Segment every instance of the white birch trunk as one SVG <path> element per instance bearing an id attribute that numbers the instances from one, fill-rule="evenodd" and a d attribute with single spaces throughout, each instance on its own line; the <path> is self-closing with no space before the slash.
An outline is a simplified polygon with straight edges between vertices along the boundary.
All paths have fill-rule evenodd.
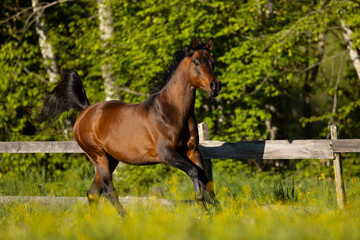
<path id="1" fill-rule="evenodd" d="M 39 4 L 39 0 L 32 0 L 32 5 L 35 16 L 35 29 L 38 36 L 40 49 L 46 68 L 50 83 L 53 83 L 60 79 L 59 75 L 59 70 L 57 65 L 57 61 L 51 44 L 47 40 L 46 30 L 44 21 L 42 20 L 43 16 L 43 8 Z M 64 119 L 63 123 L 65 127 L 63 131 L 64 135 L 65 136 L 69 137 L 72 130 L 73 125 L 69 119 Z"/>
<path id="2" fill-rule="evenodd" d="M 98 0 L 99 4 L 98 9 L 99 19 L 100 25 L 99 23 L 100 37 L 103 42 L 104 42 L 103 47 L 105 49 L 104 54 L 105 58 L 109 53 L 108 49 L 109 41 L 113 35 L 114 30 L 113 27 L 113 21 L 111 9 L 108 4 L 108 0 Z M 116 92 L 115 87 L 115 77 L 111 70 L 112 67 L 110 62 L 105 62 L 102 66 L 102 76 L 104 80 L 105 100 L 117 99 L 119 98 Z"/>
<path id="3" fill-rule="evenodd" d="M 32 5 L 35 16 L 35 29 L 39 39 L 39 44 L 42 56 L 44 60 L 46 68 L 49 78 L 49 82 L 51 83 L 55 82 L 59 75 L 56 58 L 51 44 L 48 43 L 46 34 L 46 30 L 44 22 L 42 21 L 43 13 L 43 8 L 39 6 L 39 0 L 32 0 Z"/>
<path id="4" fill-rule="evenodd" d="M 347 48 L 349 51 L 350 58 L 353 64 L 359 80 L 360 80 L 360 60 L 359 55 L 356 49 L 353 48 L 351 36 L 352 32 L 350 28 L 347 27 L 343 19 L 341 19 L 340 22 L 341 22 L 341 26 L 343 30 L 343 34 L 347 47 Z"/>
<path id="5" fill-rule="evenodd" d="M 107 57 L 109 53 L 109 41 L 113 35 L 114 31 L 113 26 L 113 19 L 111 9 L 108 4 L 109 4 L 109 0 L 98 0 L 99 5 L 98 6 L 99 24 L 100 38 L 103 42 L 103 48 L 105 49 L 104 53 L 104 57 Z M 105 98 L 106 101 L 114 99 L 116 100 L 120 98 L 116 91 L 115 84 L 115 77 L 112 71 L 112 67 L 111 62 L 105 62 L 102 66 L 102 76 L 104 80 L 104 84 Z M 126 165 L 120 162 L 114 172 L 113 176 L 117 179 L 121 178 L 118 173 L 117 169 L 120 169 Z"/>
<path id="6" fill-rule="evenodd" d="M 265 10 L 265 14 L 266 18 L 270 18 L 273 14 L 274 6 L 274 0 L 268 0 L 266 4 L 265 5 L 266 9 Z"/>

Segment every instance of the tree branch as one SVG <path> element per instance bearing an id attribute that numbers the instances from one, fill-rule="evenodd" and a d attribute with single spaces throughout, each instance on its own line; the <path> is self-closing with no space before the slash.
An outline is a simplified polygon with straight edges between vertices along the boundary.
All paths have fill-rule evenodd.
<path id="1" fill-rule="evenodd" d="M 287 72 L 301 73 L 301 74 L 306 72 L 310 70 L 315 67 L 316 67 L 324 62 L 328 61 L 329 60 L 333 59 L 337 57 L 345 55 L 347 51 L 345 50 L 339 53 L 324 59 L 313 64 L 303 69 L 297 70 L 292 70 Z"/>
<path id="2" fill-rule="evenodd" d="M 10 21 L 11 20 L 16 18 L 29 11 L 33 11 L 34 7 L 32 6 L 30 7 L 24 8 L 24 9 L 11 16 L 6 19 L 2 20 L 0 20 L 0 24 L 2 24 Z M 42 10 L 42 11 L 47 8 L 51 7 L 58 4 L 75 1 L 76 0 L 59 0 L 54 2 L 48 3 L 40 3 L 37 7 L 41 8 L 38 10 Z"/>
<path id="3" fill-rule="evenodd" d="M 334 87 L 333 99 L 332 114 L 330 118 L 330 120 L 333 124 L 334 122 L 334 115 L 336 114 L 337 106 L 337 94 L 338 88 L 342 73 L 344 62 L 344 54 L 341 59 L 336 83 Z"/>
<path id="4" fill-rule="evenodd" d="M 24 72 L 29 75 L 32 74 L 38 79 L 43 82 L 46 83 L 48 83 L 48 81 L 39 75 L 35 73 L 30 71 L 27 67 L 23 65 L 21 61 L 19 61 L 19 65 L 23 68 Z"/>
<path id="5" fill-rule="evenodd" d="M 132 94 L 137 96 L 148 97 L 151 95 L 148 93 L 142 93 L 134 91 L 127 87 L 116 87 L 116 89 L 124 92 Z"/>

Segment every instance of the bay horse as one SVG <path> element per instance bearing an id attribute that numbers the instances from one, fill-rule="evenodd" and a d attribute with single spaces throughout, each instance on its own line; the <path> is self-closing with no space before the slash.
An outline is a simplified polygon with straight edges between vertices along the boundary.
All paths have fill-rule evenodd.
<path id="1" fill-rule="evenodd" d="M 204 90 L 210 97 L 217 97 L 221 88 L 221 83 L 214 72 L 214 59 L 211 55 L 213 44 L 212 39 L 205 44 L 199 44 L 195 38 L 188 49 L 182 53 L 175 63 L 164 86 L 158 91 L 139 104 L 132 104 L 114 100 L 101 102 L 90 105 L 83 86 L 78 74 L 74 71 L 67 72 L 56 87 L 46 97 L 39 117 L 39 121 L 49 121 L 53 122 L 65 111 L 74 108 L 82 111 L 75 123 L 73 130 L 74 136 L 78 144 L 84 151 L 94 166 L 96 171 L 94 180 L 87 193 L 90 207 L 97 206 L 101 195 L 105 196 L 122 216 L 126 213 L 118 199 L 118 195 L 113 185 L 112 174 L 119 161 L 129 164 L 142 165 L 161 163 L 166 163 L 185 172 L 193 181 L 196 201 L 203 205 L 205 200 L 216 204 L 213 183 L 206 176 L 198 146 L 199 140 L 197 125 L 194 112 L 195 97 L 197 88 Z"/>

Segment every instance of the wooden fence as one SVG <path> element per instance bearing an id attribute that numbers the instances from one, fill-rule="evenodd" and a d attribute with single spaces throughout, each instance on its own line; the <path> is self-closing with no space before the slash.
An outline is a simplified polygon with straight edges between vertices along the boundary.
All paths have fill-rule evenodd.
<path id="1" fill-rule="evenodd" d="M 204 159 L 204 166 L 208 176 L 212 180 L 212 174 L 211 159 L 279 159 L 333 159 L 337 197 L 339 208 L 344 208 L 346 199 L 344 185 L 340 153 L 353 153 L 360 152 L 360 139 L 338 139 L 338 128 L 335 124 L 330 127 L 331 131 L 331 139 L 307 140 L 275 140 L 253 141 L 230 142 L 218 141 L 210 141 L 207 126 L 204 122 L 198 125 L 200 141 L 200 151 Z M 82 149 L 79 147 L 75 141 L 37 141 L 35 142 L 0 142 L 0 153 L 83 153 Z"/>

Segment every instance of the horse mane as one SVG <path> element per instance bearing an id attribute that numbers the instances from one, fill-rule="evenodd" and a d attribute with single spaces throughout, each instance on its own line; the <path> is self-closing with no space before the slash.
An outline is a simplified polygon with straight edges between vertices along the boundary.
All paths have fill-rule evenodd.
<path id="1" fill-rule="evenodd" d="M 156 87 L 155 89 L 155 93 L 159 92 L 160 91 L 165 87 L 172 77 L 182 60 L 186 57 L 192 56 L 196 50 L 206 50 L 210 51 L 210 49 L 208 49 L 204 43 L 197 45 L 196 47 L 191 49 L 191 47 L 183 48 L 180 49 L 176 51 L 174 55 L 173 60 L 170 64 L 167 65 L 166 69 L 162 72 L 161 72 L 159 76 L 160 80 L 159 82 L 162 82 L 160 87 Z"/>

